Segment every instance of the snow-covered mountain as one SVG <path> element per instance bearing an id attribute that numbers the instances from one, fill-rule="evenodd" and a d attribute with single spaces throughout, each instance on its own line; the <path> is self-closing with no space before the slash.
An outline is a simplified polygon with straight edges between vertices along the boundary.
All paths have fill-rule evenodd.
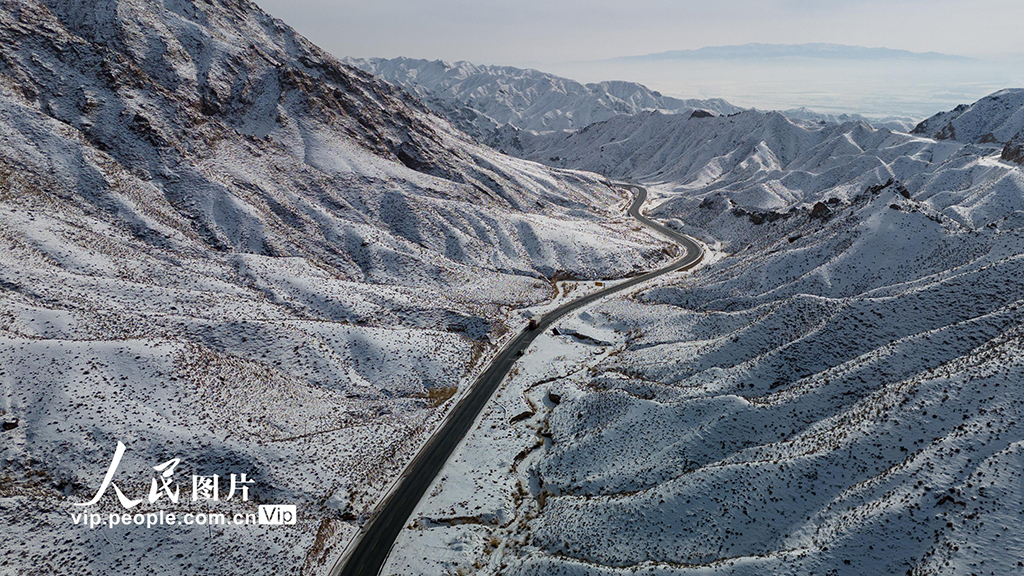
<path id="1" fill-rule="evenodd" d="M 276 573 L 289 567 L 315 573 L 329 566 L 368 510 L 457 396 L 487 353 L 520 318 L 515 309 L 551 298 L 550 276 L 603 278 L 632 273 L 666 257 L 648 236 L 608 223 L 622 197 L 592 175 L 553 169 L 505 157 L 472 141 L 399 88 L 337 61 L 246 0 L 3 0 L 0 4 L 0 419 L 0 508 L 5 519 L 0 561 L 8 570 L 55 573 L 180 574 L 215 565 L 218 573 Z M 131 498 L 146 493 L 155 465 L 180 457 L 177 480 L 184 494 L 191 489 L 189 475 L 247 473 L 257 502 L 213 502 L 210 512 L 255 513 L 255 503 L 298 504 L 300 519 L 296 527 L 81 527 L 69 517 L 97 491 L 119 440 L 128 448 L 114 483 Z M 123 512 L 111 492 L 93 512 Z M 183 497 L 178 512 L 202 506 Z"/>
<path id="2" fill-rule="evenodd" d="M 914 129 L 913 133 L 943 140 L 953 140 L 978 144 L 993 144 L 1003 146 L 1003 158 L 1024 165 L 1024 157 L 1021 153 L 1021 145 L 1024 141 L 1024 89 L 1008 89 L 1000 91 L 980 100 L 972 105 L 962 105 L 949 112 L 940 113 L 922 122 Z"/>
<path id="3" fill-rule="evenodd" d="M 518 155 L 518 148 L 510 143 L 517 131 L 546 133 L 556 131 L 571 132 L 614 117 L 636 115 L 655 111 L 667 114 L 729 115 L 745 110 L 720 99 L 681 99 L 665 96 L 638 83 L 614 81 L 586 84 L 535 70 L 501 66 L 478 65 L 467 62 L 452 63 L 405 58 L 383 59 L 344 58 L 346 63 L 375 74 L 414 93 L 433 110 L 480 141 L 513 155 Z M 835 114 L 821 113 L 804 107 L 781 111 L 787 118 L 801 123 L 830 124 L 859 121 L 899 131 L 908 131 L 916 125 L 916 120 L 902 117 L 866 118 L 857 114 Z"/>
<path id="4" fill-rule="evenodd" d="M 375 74 L 414 93 L 435 111 L 447 117 L 459 127 L 486 143 L 495 129 L 508 125 L 530 131 L 572 130 L 619 115 L 627 115 L 653 110 L 688 114 L 697 109 L 728 115 L 742 109 L 720 99 L 703 100 L 693 99 L 684 100 L 665 96 L 634 82 L 614 81 L 586 84 L 534 70 L 502 66 L 478 65 L 463 61 L 453 63 L 405 58 L 383 59 L 345 58 L 344 62 Z"/>
<path id="5" fill-rule="evenodd" d="M 902 180 L 923 172 L 941 172 L 950 167 L 942 162 L 954 151 L 963 151 L 963 145 L 955 142 L 944 145 L 917 135 L 876 129 L 863 122 L 817 125 L 805 122 L 796 123 L 777 112 L 748 111 L 725 117 L 690 117 L 652 113 L 616 118 L 573 132 L 534 134 L 507 129 L 501 131 L 496 141 L 504 149 L 514 150 L 517 156 L 559 166 L 571 166 L 617 177 L 650 182 L 678 182 L 697 189 L 703 186 L 721 188 L 742 183 L 752 203 L 778 207 L 817 194 L 823 187 L 862 181 L 874 169 L 882 182 L 891 175 Z M 1023 108 L 999 111 L 981 133 L 990 133 L 993 126 L 1003 126 L 1001 134 L 1014 134 L 1013 122 Z M 998 148 L 970 146 L 970 154 L 998 153 Z M 770 180 L 774 183 L 749 190 L 751 180 Z M 990 137 L 978 137 L 978 142 L 991 141 Z"/>
<path id="6" fill-rule="evenodd" d="M 703 239 L 710 248 L 705 266 L 586 308 L 537 340 L 403 530 L 385 574 L 1005 574 L 1020 570 L 1024 456 L 1024 170 L 1009 161 L 1023 145 L 1013 90 L 925 123 L 920 134 L 897 133 L 854 120 L 836 124 L 755 111 L 663 112 L 632 85 L 606 85 L 595 99 L 637 109 L 566 133 L 499 128 L 503 146 L 553 167 L 505 156 L 479 144 L 397 86 L 335 60 L 245 0 L 0 0 L 0 507 L 5 521 L 0 563 L 7 571 L 55 574 L 325 573 L 399 471 L 497 344 L 556 293 L 563 299 L 598 283 L 554 284 L 556 277 L 606 280 L 663 262 L 661 247 L 614 211 L 624 198 L 586 170 L 652 183 L 651 216 Z M 83 526 L 72 518 L 99 487 L 119 440 L 128 448 L 113 481 L 129 498 L 142 500 L 176 458 L 181 502 L 144 502 L 131 511 L 254 513 L 256 504 L 296 504 L 296 526 Z M 588 96 L 540 79 L 509 91 L 508 111 L 601 111 Z M 253 480 L 251 502 L 191 500 L 191 477 L 242 474 Z M 90 513 L 124 513 L 112 491 Z M 484 73 L 481 111 L 500 93 Z"/>
<path id="7" fill-rule="evenodd" d="M 776 113 L 744 112 L 733 117 L 693 118 L 654 114 L 610 120 L 551 143 L 558 161 L 656 183 L 650 216 L 702 238 L 712 248 L 708 264 L 690 275 L 678 275 L 569 317 L 541 338 L 450 465 L 401 538 L 385 574 L 429 573 L 621 575 L 918 574 L 1015 573 L 1024 550 L 1017 528 L 1024 505 L 1024 330 L 1024 170 L 1001 159 L 998 148 L 877 130 L 859 122 L 808 129 Z"/>
<path id="8" fill-rule="evenodd" d="M 557 166 L 578 166 L 617 178 L 628 178 L 648 182 L 677 182 L 694 186 L 721 184 L 725 181 L 768 175 L 774 169 L 781 169 L 807 162 L 836 162 L 845 157 L 853 159 L 862 157 L 863 145 L 873 146 L 883 139 L 891 137 L 894 141 L 905 142 L 922 139 L 873 129 L 862 121 L 837 124 L 794 123 L 779 112 L 747 111 L 728 116 L 714 117 L 668 115 L 655 112 L 613 119 L 573 132 L 534 134 L 503 130 L 499 141 L 503 149 L 515 149 L 517 155 Z M 863 173 L 862 166 L 855 166 L 852 173 L 836 174 L 835 181 Z M 777 198 L 778 203 L 784 203 L 794 198 Z M 817 192 L 812 181 L 805 188 Z M 858 142 L 864 138 L 871 138 L 874 142 Z"/>

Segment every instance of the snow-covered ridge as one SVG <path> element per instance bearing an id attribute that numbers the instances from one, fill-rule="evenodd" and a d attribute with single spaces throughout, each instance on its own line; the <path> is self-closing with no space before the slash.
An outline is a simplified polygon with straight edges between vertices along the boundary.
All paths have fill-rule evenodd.
<path id="1" fill-rule="evenodd" d="M 323 573 L 417 444 L 445 412 L 447 394 L 467 381 L 507 324 L 524 324 L 514 309 L 548 299 L 554 274 L 598 278 L 625 274 L 663 257 L 649 239 L 610 219 L 619 197 L 591 174 L 511 159 L 475 143 L 399 88 L 336 61 L 247 2 L 236 0 L 0 0 L 0 503 L 5 523 L 2 565 L 50 573 L 181 574 L 211 566 L 229 574 Z M 704 237 L 719 255 L 692 278 L 680 277 L 586 311 L 543 339 L 484 421 L 483 438 L 470 438 L 395 551 L 395 573 L 610 574 L 963 573 L 1019 570 L 1022 449 L 1024 175 L 992 146 L 877 130 L 859 121 L 823 126 L 794 122 L 781 114 L 749 111 L 725 116 L 640 112 L 562 134 L 518 134 L 521 152 L 553 164 L 660 182 L 650 215 Z M 155 464 L 180 456 L 185 474 L 244 472 L 255 478 L 262 502 L 298 503 L 301 522 L 294 528 L 90 531 L 71 525 L 66 509 L 91 497 L 118 439 L 130 446 L 117 484 L 132 496 L 144 495 Z M 101 511 L 122 510 L 111 496 Z"/>
<path id="2" fill-rule="evenodd" d="M 511 125 L 523 130 L 540 131 L 577 129 L 614 116 L 652 110 L 689 113 L 696 109 L 713 111 L 719 114 L 733 113 L 742 109 L 720 99 L 704 100 L 691 99 L 685 100 L 665 96 L 638 83 L 618 81 L 584 84 L 535 70 L 501 66 L 479 65 L 463 61 L 453 63 L 405 58 L 383 59 L 344 58 L 346 63 L 371 72 L 418 95 L 436 111 L 448 117 L 458 126 L 485 142 L 496 128 Z"/>
<path id="3" fill-rule="evenodd" d="M 1024 89 L 1006 89 L 986 97 L 971 105 L 962 105 L 949 112 L 940 113 L 922 122 L 914 129 L 912 133 L 945 140 L 953 140 L 978 144 L 989 144 L 1003 146 L 1003 159 L 1013 161 L 1019 164 L 1024 164 L 1024 155 L 1021 151 L 1024 144 Z"/>
<path id="4" fill-rule="evenodd" d="M 760 210 L 787 210 L 797 204 L 817 202 L 825 190 L 837 198 L 850 198 L 868 187 L 893 179 L 907 184 L 912 194 L 926 196 L 936 209 L 970 227 L 980 227 L 1007 217 L 1020 208 L 1020 172 L 998 162 L 999 149 L 932 139 L 874 128 L 862 122 L 818 125 L 795 123 L 781 114 L 749 111 L 724 117 L 701 118 L 653 113 L 617 118 L 574 132 L 535 134 L 507 131 L 502 146 L 516 149 L 518 155 L 557 166 L 571 166 L 638 181 L 669 183 L 692 192 L 688 203 L 718 192 L 739 206 Z M 685 219 L 687 212 L 677 205 L 677 211 L 661 210 L 662 215 L 674 214 Z M 983 194 L 978 193 L 979 178 L 986 182 Z"/>

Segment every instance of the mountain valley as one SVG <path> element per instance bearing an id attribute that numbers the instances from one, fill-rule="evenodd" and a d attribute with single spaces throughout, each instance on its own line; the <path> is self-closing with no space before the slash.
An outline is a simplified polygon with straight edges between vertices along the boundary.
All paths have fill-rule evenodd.
<path id="1" fill-rule="evenodd" d="M 648 190 L 645 215 L 701 243 L 703 263 L 608 296 L 541 328 L 408 519 L 381 573 L 515 575 L 1013 574 L 1022 570 L 1024 498 L 1024 90 L 1010 88 L 914 124 L 898 119 L 875 123 L 855 115 L 743 109 L 720 99 L 678 99 L 630 82 L 582 83 L 533 70 L 427 60 L 335 58 L 247 0 L 0 0 L 0 508 L 5 516 L 0 572 L 15 574 L 338 574 L 352 545 L 423 446 L 506 344 L 560 305 L 677 260 L 683 253 L 627 215 L 632 182 Z M 76 513 L 246 513 L 283 503 L 299 510 L 296 525 L 84 526 Z M 195 498 L 199 478 L 220 475 L 222 493 L 243 473 L 250 479 L 248 500 Z M 127 448 L 105 496 L 96 494 L 120 442 Z M 180 501 L 156 489 L 174 461 Z"/>

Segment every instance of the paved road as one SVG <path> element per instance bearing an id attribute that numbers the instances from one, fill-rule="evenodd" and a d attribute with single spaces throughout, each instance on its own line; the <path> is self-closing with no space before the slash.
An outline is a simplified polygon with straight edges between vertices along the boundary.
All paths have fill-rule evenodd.
<path id="1" fill-rule="evenodd" d="M 639 186 L 628 184 L 617 184 L 632 189 L 637 193 L 628 212 L 631 216 L 685 248 L 687 254 L 670 265 L 635 277 L 566 304 L 544 315 L 535 330 L 525 330 L 503 348 L 438 430 L 429 440 L 405 471 L 397 487 L 364 526 L 361 535 L 348 555 L 332 569 L 331 576 L 377 576 L 383 566 L 396 539 L 422 497 L 462 439 L 471 429 L 477 417 L 517 360 L 519 351 L 526 349 L 539 334 L 564 315 L 612 294 L 625 290 L 664 274 L 694 267 L 703 259 L 703 250 L 697 242 L 643 216 L 639 211 L 647 197 L 647 190 Z"/>

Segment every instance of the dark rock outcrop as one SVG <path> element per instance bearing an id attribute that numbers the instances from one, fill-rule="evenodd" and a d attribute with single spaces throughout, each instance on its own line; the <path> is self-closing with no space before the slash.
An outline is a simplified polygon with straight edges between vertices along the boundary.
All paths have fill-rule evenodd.
<path id="1" fill-rule="evenodd" d="M 1005 145 L 1002 152 L 1001 157 L 1004 160 L 1015 163 L 1020 165 L 1024 165 L 1024 130 L 1012 140 Z"/>

